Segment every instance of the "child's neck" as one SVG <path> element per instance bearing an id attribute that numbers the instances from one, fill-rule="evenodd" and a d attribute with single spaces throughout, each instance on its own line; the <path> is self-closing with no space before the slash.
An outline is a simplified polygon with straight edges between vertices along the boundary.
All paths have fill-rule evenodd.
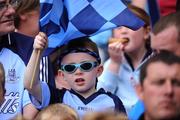
<path id="1" fill-rule="evenodd" d="M 131 53 L 128 54 L 131 59 L 131 61 L 133 65 L 134 68 L 137 68 L 140 63 L 141 63 L 143 58 L 145 55 L 147 51 L 145 48 L 141 48 L 139 51 L 135 51 Z"/>
<path id="2" fill-rule="evenodd" d="M 76 90 L 76 92 L 85 98 L 87 98 L 96 92 L 96 89 L 94 88 L 87 90 L 83 92 L 77 92 Z"/>

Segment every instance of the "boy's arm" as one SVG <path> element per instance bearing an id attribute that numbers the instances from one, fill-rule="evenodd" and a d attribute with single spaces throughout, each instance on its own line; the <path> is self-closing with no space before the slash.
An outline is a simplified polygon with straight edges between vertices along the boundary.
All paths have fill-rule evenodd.
<path id="1" fill-rule="evenodd" d="M 33 51 L 27 66 L 25 71 L 24 80 L 24 84 L 25 88 L 29 91 L 29 93 L 33 96 L 38 100 L 41 102 L 42 100 L 41 90 L 41 86 L 39 80 L 39 70 L 40 58 L 41 60 L 43 50 L 47 47 L 47 37 L 44 33 L 40 32 L 35 38 L 33 46 Z M 32 86 L 32 88 L 30 87 L 32 79 L 34 79 Z M 33 75 L 34 73 L 34 77 Z M 37 66 L 39 67 L 36 67 Z"/>
<path id="2" fill-rule="evenodd" d="M 23 108 L 23 117 L 27 120 L 33 120 L 36 116 L 38 112 L 38 111 L 35 107 L 31 102 L 30 97 L 27 90 L 24 90 L 23 97 L 23 104 L 22 102 Z"/>

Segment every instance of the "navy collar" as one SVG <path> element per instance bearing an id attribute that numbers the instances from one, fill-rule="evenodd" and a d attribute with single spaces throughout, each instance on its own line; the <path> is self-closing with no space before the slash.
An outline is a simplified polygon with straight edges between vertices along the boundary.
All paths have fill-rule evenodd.
<path id="1" fill-rule="evenodd" d="M 106 92 L 105 91 L 102 87 L 101 89 L 100 89 L 91 95 L 89 97 L 85 98 L 73 90 L 71 88 L 70 92 L 78 96 L 79 98 L 80 99 L 81 99 L 84 104 L 88 104 L 89 103 L 93 100 L 95 99 L 93 98 L 95 98 L 99 95 Z"/>
<path id="2" fill-rule="evenodd" d="M 2 49 L 3 48 L 9 47 L 8 36 L 6 35 L 2 36 L 1 35 L 0 42 L 0 52 Z"/>

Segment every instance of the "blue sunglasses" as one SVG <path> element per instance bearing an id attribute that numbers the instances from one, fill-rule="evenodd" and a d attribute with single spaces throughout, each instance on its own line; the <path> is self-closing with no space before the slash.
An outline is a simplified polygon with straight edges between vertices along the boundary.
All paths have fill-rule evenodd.
<path id="1" fill-rule="evenodd" d="M 60 69 L 65 72 L 69 73 L 73 73 L 78 69 L 76 68 L 80 68 L 80 70 L 84 72 L 88 72 L 91 71 L 91 70 L 99 65 L 98 62 L 92 61 L 94 62 L 90 61 L 86 61 L 84 62 L 71 64 L 67 64 L 61 65 Z"/>

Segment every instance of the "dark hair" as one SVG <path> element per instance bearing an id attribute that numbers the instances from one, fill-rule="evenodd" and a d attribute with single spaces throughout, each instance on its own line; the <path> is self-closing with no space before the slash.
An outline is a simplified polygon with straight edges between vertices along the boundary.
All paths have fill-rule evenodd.
<path id="1" fill-rule="evenodd" d="M 155 54 L 143 64 L 142 69 L 140 71 L 140 83 L 143 84 L 144 80 L 147 75 L 147 70 L 148 66 L 152 63 L 158 62 L 162 62 L 169 65 L 175 64 L 177 64 L 175 63 L 180 64 L 180 57 L 175 55 L 175 54 L 169 51 L 163 50 L 159 52 L 160 53 Z"/>
<path id="2" fill-rule="evenodd" d="M 178 42 L 180 42 L 180 19 L 179 21 L 180 16 L 180 12 L 174 12 L 176 13 L 172 13 L 162 17 L 157 21 L 153 28 L 153 33 L 156 35 L 167 28 L 171 26 L 175 26 L 177 30 L 178 34 Z"/>
<path id="3" fill-rule="evenodd" d="M 74 39 L 73 39 L 68 42 L 68 43 L 64 45 L 60 48 L 59 57 L 60 63 L 61 61 L 65 55 L 69 54 L 70 53 L 84 52 L 91 55 L 96 58 L 99 64 L 101 63 L 101 60 L 99 54 L 98 48 L 96 44 L 97 43 L 95 43 L 87 37 L 82 37 Z"/>

